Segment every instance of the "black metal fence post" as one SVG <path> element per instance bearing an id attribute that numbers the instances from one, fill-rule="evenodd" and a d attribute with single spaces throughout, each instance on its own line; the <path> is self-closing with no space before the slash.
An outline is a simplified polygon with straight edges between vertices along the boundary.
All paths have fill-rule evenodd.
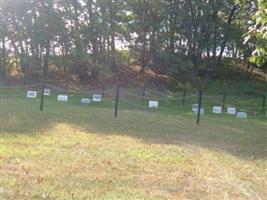
<path id="1" fill-rule="evenodd" d="M 223 95 L 222 109 L 223 112 L 225 108 L 226 96 L 226 92 L 224 92 Z"/>
<path id="2" fill-rule="evenodd" d="M 44 100 L 44 96 L 45 84 L 45 80 L 43 80 L 41 91 L 41 98 L 40 107 L 40 111 L 43 111 Z"/>
<path id="3" fill-rule="evenodd" d="M 183 92 L 182 101 L 182 105 L 185 105 L 185 101 L 186 89 L 184 87 Z"/>
<path id="4" fill-rule="evenodd" d="M 263 98 L 262 107 L 263 111 L 265 111 L 266 100 L 266 96 L 264 94 Z"/>
<path id="5" fill-rule="evenodd" d="M 45 85 L 47 77 L 48 69 L 49 65 L 49 61 L 50 45 L 50 40 L 47 40 L 45 45 L 46 49 L 45 57 L 41 56 L 41 63 L 43 63 L 43 70 L 42 87 L 41 98 L 40 107 L 40 111 L 43 111 L 44 101 L 44 95 Z"/>
<path id="6" fill-rule="evenodd" d="M 202 104 L 202 92 L 200 89 L 199 94 L 198 108 L 197 117 L 197 125 L 199 125 L 200 121 L 201 110 Z"/>
<path id="7" fill-rule="evenodd" d="M 114 117 L 117 117 L 118 115 L 118 111 L 119 99 L 120 85 L 121 84 L 117 84 L 116 93 L 115 106 Z"/>
<path id="8" fill-rule="evenodd" d="M 145 101 L 146 89 L 146 82 L 144 82 L 142 93 L 142 101 L 144 102 Z"/>
<path id="9" fill-rule="evenodd" d="M 102 98 L 104 98 L 105 92 L 105 85 L 103 85 L 102 88 Z"/>

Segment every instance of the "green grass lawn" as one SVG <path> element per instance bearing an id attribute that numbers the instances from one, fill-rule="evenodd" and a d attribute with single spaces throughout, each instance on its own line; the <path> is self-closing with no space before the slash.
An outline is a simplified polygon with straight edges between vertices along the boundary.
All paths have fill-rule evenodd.
<path id="1" fill-rule="evenodd" d="M 56 101 L 56 95 L 46 98 L 44 112 L 39 112 L 40 99 L 26 99 L 24 90 L 0 90 L 0 94 L 7 94 L 0 98 L 0 199 L 128 199 L 265 199 L 267 195 L 267 123 L 264 112 L 257 107 L 257 116 L 249 115 L 248 120 L 240 120 L 233 116 L 212 114 L 209 110 L 216 103 L 214 98 L 210 102 L 204 97 L 204 106 L 207 111 L 202 117 L 200 126 L 196 126 L 196 116 L 191 113 L 191 104 L 196 101 L 197 97 L 192 97 L 183 108 L 180 100 L 160 102 L 160 109 L 150 111 L 144 103 L 136 101 L 131 105 L 124 101 L 129 97 L 125 96 L 121 99 L 118 119 L 113 118 L 113 98 L 106 98 L 101 104 L 79 105 L 81 95 L 71 96 L 69 103 L 60 103 Z M 260 99 L 244 99 L 237 96 L 227 104 L 238 103 L 246 109 L 249 105 L 260 105 Z M 11 98 L 11 94 L 19 95 Z M 219 102 L 221 97 L 216 97 Z"/>

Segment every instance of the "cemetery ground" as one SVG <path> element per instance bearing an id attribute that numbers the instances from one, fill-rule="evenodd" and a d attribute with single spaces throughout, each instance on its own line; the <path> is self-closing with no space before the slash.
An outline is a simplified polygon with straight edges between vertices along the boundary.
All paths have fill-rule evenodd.
<path id="1" fill-rule="evenodd" d="M 121 101 L 118 118 L 113 118 L 113 110 L 114 102 L 113 98 L 105 98 L 102 103 L 86 105 L 79 105 L 80 97 L 70 96 L 69 103 L 59 103 L 53 95 L 45 98 L 44 113 L 39 111 L 40 99 L 26 99 L 24 90 L 12 91 L 13 96 L 7 91 L 1 91 L 3 95 L 0 100 L 0 199 L 254 199 L 265 199 L 267 195 L 267 156 L 267 122 L 265 117 L 253 117 L 243 120 L 226 114 L 218 115 L 208 112 L 213 104 L 204 104 L 205 114 L 201 117 L 200 126 L 196 126 L 196 117 L 191 111 L 190 107 L 195 100 L 188 101 L 188 106 L 177 105 L 181 102 L 170 103 L 164 108 L 160 102 L 158 109 L 150 109 Z M 250 104 L 250 100 L 236 97 L 236 102 Z M 265 116 L 265 112 L 260 115 L 256 116 Z"/>

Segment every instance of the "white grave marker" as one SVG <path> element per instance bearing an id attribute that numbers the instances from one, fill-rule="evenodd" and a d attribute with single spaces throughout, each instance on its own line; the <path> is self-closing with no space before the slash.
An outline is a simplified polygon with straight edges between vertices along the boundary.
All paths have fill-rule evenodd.
<path id="1" fill-rule="evenodd" d="M 90 104 L 91 102 L 92 101 L 88 98 L 82 98 L 81 100 L 81 104 Z"/>
<path id="2" fill-rule="evenodd" d="M 200 110 L 200 114 L 203 115 L 204 113 L 204 109 L 202 107 Z M 198 113 L 198 108 L 194 108 L 193 112 L 196 114 Z"/>
<path id="3" fill-rule="evenodd" d="M 159 105 L 158 101 L 149 101 L 149 108 L 158 108 L 158 103 Z"/>
<path id="4" fill-rule="evenodd" d="M 243 119 L 247 119 L 247 113 L 245 112 L 238 112 L 237 115 L 238 118 Z"/>
<path id="5" fill-rule="evenodd" d="M 49 89 L 44 89 L 44 96 L 50 96 L 51 92 L 51 90 Z"/>
<path id="6" fill-rule="evenodd" d="M 37 91 L 27 91 L 27 98 L 37 98 Z"/>
<path id="7" fill-rule="evenodd" d="M 102 100 L 102 95 L 97 94 L 93 94 L 92 101 L 95 102 L 101 102 Z"/>
<path id="8" fill-rule="evenodd" d="M 58 95 L 57 100 L 61 102 L 67 102 L 68 100 L 68 96 L 66 95 Z"/>
<path id="9" fill-rule="evenodd" d="M 197 112 L 198 110 L 199 104 L 195 103 L 196 104 L 192 104 L 192 110 L 193 112 Z"/>
<path id="10" fill-rule="evenodd" d="M 235 107 L 228 107 L 227 109 L 227 113 L 231 115 L 236 115 L 236 111 L 237 112 Z"/>
<path id="11" fill-rule="evenodd" d="M 213 110 L 212 112 L 216 114 L 222 114 L 222 107 L 220 106 L 215 106 L 214 105 Z"/>

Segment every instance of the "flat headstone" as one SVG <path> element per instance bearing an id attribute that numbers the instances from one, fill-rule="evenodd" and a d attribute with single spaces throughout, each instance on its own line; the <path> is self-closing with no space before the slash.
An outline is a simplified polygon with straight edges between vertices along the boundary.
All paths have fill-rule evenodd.
<path id="1" fill-rule="evenodd" d="M 220 106 L 213 106 L 213 111 L 212 112 L 216 114 L 221 114 L 222 112 L 222 107 Z"/>
<path id="2" fill-rule="evenodd" d="M 92 101 L 88 98 L 82 98 L 81 100 L 81 104 L 90 104 L 91 102 Z"/>
<path id="3" fill-rule="evenodd" d="M 159 104 L 158 101 L 149 101 L 149 108 L 158 108 Z"/>
<path id="4" fill-rule="evenodd" d="M 68 102 L 68 96 L 66 95 L 58 95 L 57 100 L 61 102 Z"/>
<path id="5" fill-rule="evenodd" d="M 199 104 L 195 103 L 196 104 L 192 104 L 192 112 L 197 113 L 198 113 Z M 200 114 L 204 114 L 204 110 L 202 107 L 200 110 Z"/>
<path id="6" fill-rule="evenodd" d="M 236 111 L 237 112 L 235 107 L 228 107 L 227 109 L 227 113 L 231 115 L 236 115 Z"/>
<path id="7" fill-rule="evenodd" d="M 238 112 L 237 115 L 238 118 L 243 119 L 247 119 L 247 113 L 245 112 Z"/>
<path id="8" fill-rule="evenodd" d="M 50 96 L 51 92 L 51 90 L 49 89 L 44 89 L 44 96 Z"/>
<path id="9" fill-rule="evenodd" d="M 37 91 L 27 91 L 27 98 L 37 98 Z"/>
<path id="10" fill-rule="evenodd" d="M 198 108 L 194 108 L 192 111 L 196 114 L 198 113 Z M 204 108 L 201 108 L 200 110 L 200 114 L 203 115 L 204 113 Z"/>
<path id="11" fill-rule="evenodd" d="M 95 102 L 101 102 L 102 100 L 102 95 L 97 94 L 93 94 L 92 101 Z"/>
<path id="12" fill-rule="evenodd" d="M 196 109 L 197 110 L 199 106 L 199 104 L 195 103 L 196 104 L 192 104 L 192 110 L 194 113 Z"/>

